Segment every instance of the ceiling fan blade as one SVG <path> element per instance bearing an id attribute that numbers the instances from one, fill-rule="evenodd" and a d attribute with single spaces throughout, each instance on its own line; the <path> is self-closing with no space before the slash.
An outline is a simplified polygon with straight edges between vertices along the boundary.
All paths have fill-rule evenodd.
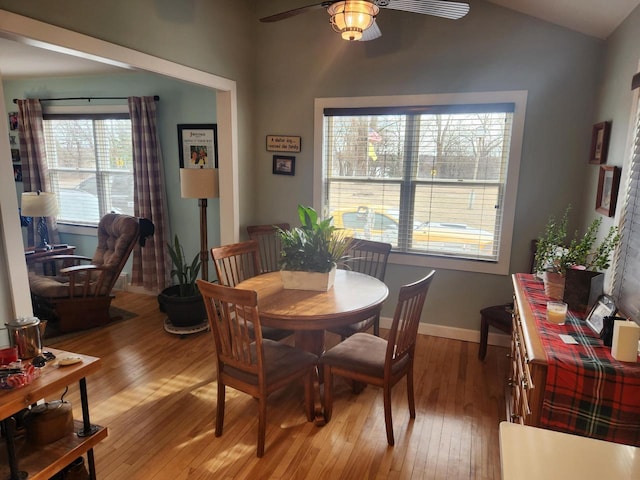
<path id="1" fill-rule="evenodd" d="M 382 8 L 391 9 L 408 12 L 429 15 L 456 20 L 462 18 L 468 13 L 470 8 L 468 4 L 463 2 L 459 2 L 442 0 L 375 0 L 372 2 Z"/>
<path id="2" fill-rule="evenodd" d="M 363 34 L 359 41 L 368 41 L 373 40 L 382 36 L 381 30 L 377 24 L 378 23 L 374 20 L 373 24 L 363 32 Z"/>
<path id="3" fill-rule="evenodd" d="M 326 1 L 319 3 L 305 6 L 282 12 L 269 16 L 261 18 L 260 22 L 270 23 L 286 19 L 299 14 L 305 13 L 306 11 L 322 7 L 325 8 L 334 2 L 329 1 Z"/>

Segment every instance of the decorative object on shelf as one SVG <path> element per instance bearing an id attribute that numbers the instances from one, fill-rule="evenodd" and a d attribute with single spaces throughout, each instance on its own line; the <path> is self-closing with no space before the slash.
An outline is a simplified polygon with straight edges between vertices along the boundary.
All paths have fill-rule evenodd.
<path id="1" fill-rule="evenodd" d="M 171 276 L 176 278 L 178 283 L 163 290 L 158 296 L 160 310 L 166 313 L 171 323 L 177 327 L 185 327 L 198 325 L 206 321 L 207 315 L 202 297 L 196 285 L 196 281 L 201 268 L 200 253 L 196 254 L 191 263 L 187 262 L 182 245 L 180 243 L 177 235 L 175 235 L 173 246 L 169 242 L 167 245 L 173 265 Z"/>
<path id="2" fill-rule="evenodd" d="M 21 198 L 21 215 L 31 217 L 40 217 L 37 229 L 40 238 L 40 242 L 36 249 L 45 250 L 49 250 L 53 247 L 49 244 L 48 229 L 46 221 L 46 217 L 53 217 L 57 215 L 58 211 L 58 205 L 56 195 L 52 193 L 38 191 L 36 192 L 23 192 Z"/>
<path id="3" fill-rule="evenodd" d="M 614 166 L 601 166 L 600 168 L 596 202 L 596 211 L 610 217 L 614 215 L 616 207 L 621 174 L 621 170 L 620 167 Z"/>
<path id="4" fill-rule="evenodd" d="M 333 285 L 333 280 L 338 263 L 343 262 L 346 258 L 345 254 L 351 243 L 351 239 L 345 236 L 343 230 L 337 230 L 332 224 L 332 217 L 321 219 L 313 208 L 298 205 L 298 215 L 302 226 L 286 230 L 278 229 L 282 246 L 282 256 L 280 262 L 282 279 L 285 289 L 293 289 L 323 291 L 329 290 Z M 316 273 L 324 278 L 318 281 Z"/>
<path id="5" fill-rule="evenodd" d="M 288 175 L 295 176 L 295 156 L 285 156 L 273 155 L 273 174 Z"/>
<path id="6" fill-rule="evenodd" d="M 585 319 L 587 324 L 596 334 L 601 335 L 604 328 L 604 318 L 614 316 L 617 310 L 614 299 L 608 295 L 602 295 L 597 300 Z"/>
<path id="7" fill-rule="evenodd" d="M 589 162 L 591 164 L 602 164 L 606 163 L 611 129 L 611 122 L 607 121 L 605 122 L 598 123 L 593 126 Z"/>
<path id="8" fill-rule="evenodd" d="M 13 167 L 14 177 L 14 181 L 17 182 L 21 182 L 23 181 L 22 172 L 22 166 L 20 165 L 14 164 Z"/>
<path id="9" fill-rule="evenodd" d="M 19 149 L 13 148 L 11 150 L 12 163 L 19 163 L 20 161 L 20 153 Z"/>
<path id="10" fill-rule="evenodd" d="M 266 135 L 266 150 L 270 152 L 284 152 L 297 153 L 301 152 L 301 136 L 270 135 Z"/>
<path id="11" fill-rule="evenodd" d="M 17 130 L 18 128 L 18 112 L 10 112 L 8 115 L 9 122 L 9 126 L 10 130 Z"/>
<path id="12" fill-rule="evenodd" d="M 202 279 L 208 280 L 208 261 L 207 218 L 206 214 L 207 204 L 207 198 L 219 198 L 218 173 L 218 169 L 208 169 L 202 168 L 198 169 L 186 168 L 180 168 L 180 176 L 181 198 L 197 198 L 200 211 L 200 259 L 202 270 Z"/>
<path id="13" fill-rule="evenodd" d="M 598 277 L 593 274 L 609 268 L 611 256 L 620 239 L 617 227 L 613 225 L 604 239 L 597 245 L 597 236 L 599 228 L 602 222 L 601 218 L 595 218 L 582 237 L 578 237 L 576 232 L 571 240 L 567 240 L 567 231 L 568 217 L 571 205 L 565 211 L 560 221 L 550 217 L 543 233 L 537 240 L 537 248 L 534 260 L 535 273 L 542 273 L 546 295 L 555 299 L 563 299 L 569 304 L 569 308 L 584 311 L 597 289 L 591 288 L 591 282 Z M 572 286 L 580 280 L 587 282 L 587 286 L 580 289 L 582 293 L 578 293 L 572 288 L 567 292 L 566 283 L 567 273 L 569 269 L 574 270 L 569 274 L 572 281 L 568 284 Z M 585 271 L 590 273 L 580 274 Z"/>
<path id="14" fill-rule="evenodd" d="M 180 168 L 218 168 L 217 128 L 217 124 L 177 124 L 178 133 L 179 155 Z"/>

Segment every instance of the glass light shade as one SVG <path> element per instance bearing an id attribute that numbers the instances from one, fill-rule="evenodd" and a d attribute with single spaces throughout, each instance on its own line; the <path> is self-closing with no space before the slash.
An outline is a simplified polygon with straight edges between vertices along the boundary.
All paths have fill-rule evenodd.
<path id="1" fill-rule="evenodd" d="M 41 192 L 23 192 L 21 198 L 21 215 L 27 217 L 47 217 L 56 216 L 58 212 L 58 205 L 55 193 Z"/>
<path id="2" fill-rule="evenodd" d="M 331 25 L 335 31 L 341 33 L 342 38 L 350 41 L 359 40 L 362 36 L 362 32 L 371 26 L 375 18 L 379 11 L 379 7 L 371 2 L 363 0 L 348 0 L 346 1 L 339 1 L 332 4 L 327 8 L 330 18 Z"/>
<path id="3" fill-rule="evenodd" d="M 180 168 L 180 176 L 181 198 L 196 198 L 198 199 L 219 197 L 218 182 L 218 170 L 210 168 Z"/>

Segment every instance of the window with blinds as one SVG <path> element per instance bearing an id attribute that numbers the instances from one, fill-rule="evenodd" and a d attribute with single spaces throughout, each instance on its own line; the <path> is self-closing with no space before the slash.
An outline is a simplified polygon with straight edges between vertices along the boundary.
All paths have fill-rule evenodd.
<path id="1" fill-rule="evenodd" d="M 634 140 L 632 148 L 629 174 L 620 226 L 621 241 L 615 261 L 613 290 L 617 305 L 620 311 L 635 321 L 640 323 L 640 100 L 640 96 L 636 92 L 635 99 L 635 123 Z"/>
<path id="2" fill-rule="evenodd" d="M 128 114 L 105 114 L 59 115 L 52 114 L 43 116 L 47 163 L 53 191 L 57 194 L 59 208 L 58 223 L 89 226 L 96 226 L 103 215 L 112 212 L 133 215 L 134 191 L 131 124 Z"/>
<path id="3" fill-rule="evenodd" d="M 431 255 L 494 262 L 498 260 L 504 223 L 503 217 L 514 117 L 514 103 L 488 103 L 484 104 L 349 108 L 325 108 L 323 112 L 323 149 L 324 213 L 334 217 L 334 224 L 355 237 L 391 243 L 395 252 Z"/>

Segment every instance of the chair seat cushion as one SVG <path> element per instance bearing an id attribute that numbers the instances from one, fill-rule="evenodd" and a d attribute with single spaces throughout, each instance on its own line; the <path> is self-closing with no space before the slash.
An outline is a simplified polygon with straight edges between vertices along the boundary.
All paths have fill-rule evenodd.
<path id="1" fill-rule="evenodd" d="M 304 370 L 317 363 L 318 357 L 312 353 L 275 341 L 267 339 L 263 339 L 263 343 L 265 374 L 266 384 L 275 382 L 296 372 Z M 225 370 L 226 374 L 244 382 L 256 385 L 258 384 L 258 376 L 254 375 L 226 365 Z M 255 343 L 251 343 L 251 355 L 253 362 L 256 362 L 256 348 Z"/>
<path id="2" fill-rule="evenodd" d="M 384 373 L 385 358 L 388 341 L 384 339 L 367 333 L 356 333 L 326 352 L 320 359 L 321 364 L 325 364 L 379 378 L 384 378 Z M 410 359 L 406 355 L 402 359 L 395 364 L 393 368 L 394 371 L 402 369 Z"/>
<path id="3" fill-rule="evenodd" d="M 55 277 L 51 276 L 44 276 L 38 275 L 32 272 L 29 272 L 29 286 L 32 294 L 42 297 L 49 298 L 65 298 L 70 296 L 68 277 L 63 277 L 59 276 Z M 75 296 L 82 296 L 82 285 L 76 285 L 75 292 Z"/>
<path id="4" fill-rule="evenodd" d="M 512 329 L 512 322 L 513 304 L 503 304 L 501 305 L 496 305 L 484 308 L 480 310 L 481 318 L 489 324 L 489 325 L 499 329 L 507 333 L 510 333 Z"/>

